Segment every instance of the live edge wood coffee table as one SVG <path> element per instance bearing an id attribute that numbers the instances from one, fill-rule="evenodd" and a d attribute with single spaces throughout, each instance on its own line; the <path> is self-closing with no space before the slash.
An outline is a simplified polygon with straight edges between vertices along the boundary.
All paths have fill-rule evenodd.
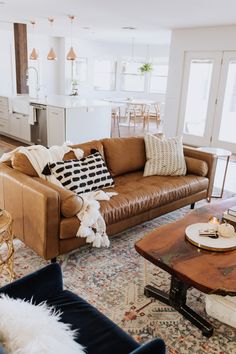
<path id="1" fill-rule="evenodd" d="M 214 294 L 236 296 L 236 250 L 224 252 L 209 251 L 201 249 L 191 244 L 185 237 L 185 230 L 188 225 L 200 222 L 207 222 L 211 216 L 222 216 L 223 211 L 236 204 L 236 198 L 231 198 L 224 201 L 196 209 L 178 221 L 162 226 L 147 235 L 135 244 L 136 251 L 149 261 L 171 274 L 171 282 L 169 294 L 166 293 L 150 285 L 145 286 L 144 294 L 147 296 L 152 296 L 176 309 L 193 324 L 201 330 L 203 335 L 210 337 L 213 333 L 213 327 L 209 322 L 186 305 L 186 299 L 187 291 L 191 286 L 207 294 Z"/>

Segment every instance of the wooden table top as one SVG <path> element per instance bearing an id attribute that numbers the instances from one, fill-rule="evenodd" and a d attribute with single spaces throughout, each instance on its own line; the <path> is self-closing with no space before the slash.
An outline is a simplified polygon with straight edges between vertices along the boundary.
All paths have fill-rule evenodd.
<path id="1" fill-rule="evenodd" d="M 185 237 L 185 230 L 188 225 L 199 222 L 207 222 L 211 216 L 221 217 L 223 212 L 232 206 L 236 205 L 236 197 L 216 203 L 207 205 L 203 207 L 195 209 L 181 219 L 175 222 L 161 226 L 145 236 L 135 244 L 136 251 L 143 256 L 143 257 L 172 275 L 178 276 L 181 280 L 205 293 L 236 296 L 236 250 L 224 252 L 217 252 L 200 249 L 187 241 Z"/>

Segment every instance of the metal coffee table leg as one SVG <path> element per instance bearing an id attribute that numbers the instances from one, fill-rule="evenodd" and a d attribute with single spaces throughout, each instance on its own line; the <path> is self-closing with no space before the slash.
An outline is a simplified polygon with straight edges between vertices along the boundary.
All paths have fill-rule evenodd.
<path id="1" fill-rule="evenodd" d="M 150 285 L 145 286 L 144 294 L 149 297 L 151 296 L 174 308 L 179 312 L 193 324 L 201 330 L 203 335 L 207 337 L 211 337 L 213 333 L 213 329 L 212 325 L 201 316 L 194 311 L 186 305 L 186 297 L 189 286 L 185 283 L 180 280 L 175 276 L 172 276 L 171 281 L 171 285 L 169 294 L 166 293 Z"/>

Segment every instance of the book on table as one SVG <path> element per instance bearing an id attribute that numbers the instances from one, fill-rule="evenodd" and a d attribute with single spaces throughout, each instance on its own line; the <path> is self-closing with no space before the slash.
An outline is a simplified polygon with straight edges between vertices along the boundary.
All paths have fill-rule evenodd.
<path id="1" fill-rule="evenodd" d="M 235 227 L 236 227 L 236 216 L 234 216 L 228 213 L 228 210 L 226 210 L 225 212 L 224 210 L 222 217 L 222 221 L 224 221 L 231 224 Z"/>
<path id="2" fill-rule="evenodd" d="M 232 206 L 234 207 L 230 207 L 228 210 L 228 214 L 234 216 L 235 216 L 236 219 L 236 206 Z"/>

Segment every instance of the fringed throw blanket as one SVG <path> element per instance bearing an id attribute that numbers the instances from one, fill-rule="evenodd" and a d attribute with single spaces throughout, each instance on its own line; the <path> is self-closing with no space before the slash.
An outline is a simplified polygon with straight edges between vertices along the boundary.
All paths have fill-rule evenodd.
<path id="1" fill-rule="evenodd" d="M 92 243 L 93 247 L 109 247 L 110 243 L 107 235 L 105 222 L 99 210 L 100 208 L 99 200 L 109 200 L 112 196 L 118 193 L 107 193 L 100 190 L 98 191 L 80 194 L 84 202 L 82 208 L 77 216 L 80 221 L 80 226 L 77 232 L 77 236 L 86 238 L 86 243 Z M 0 160 L 2 162 L 10 161 L 15 153 L 16 152 L 20 152 L 27 156 L 32 165 L 40 177 L 60 186 L 64 188 L 62 185 L 54 175 L 45 176 L 42 172 L 46 164 L 56 162 L 63 161 L 63 158 L 66 153 L 72 150 L 74 151 L 75 155 L 78 159 L 82 158 L 84 153 L 81 149 L 73 149 L 66 145 L 60 146 L 54 146 L 48 149 L 46 147 L 39 145 L 33 145 L 35 146 L 24 147 L 20 147 L 8 153 L 3 154 Z"/>

